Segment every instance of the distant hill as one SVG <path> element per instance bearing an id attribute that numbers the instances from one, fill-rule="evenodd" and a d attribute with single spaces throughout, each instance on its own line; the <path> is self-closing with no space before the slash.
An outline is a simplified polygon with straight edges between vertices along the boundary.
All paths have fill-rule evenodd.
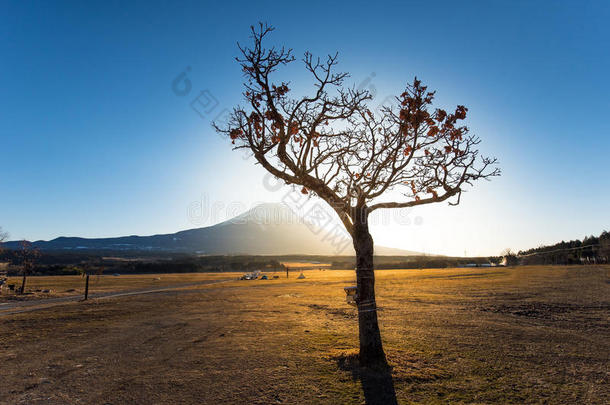
<path id="1" fill-rule="evenodd" d="M 234 255 L 239 254 L 262 255 L 282 255 L 293 254 L 316 255 L 353 255 L 354 251 L 349 237 L 344 230 L 342 234 L 329 236 L 327 232 L 322 231 L 316 234 L 305 220 L 296 216 L 290 209 L 282 204 L 269 203 L 260 205 L 232 219 L 212 226 L 181 231 L 176 233 L 147 236 L 130 236 L 107 238 L 60 237 L 49 241 L 37 241 L 32 244 L 42 250 L 82 251 L 93 250 L 128 251 L 169 252 L 214 255 Z M 376 246 L 374 254 L 386 256 L 399 256 L 420 255 L 420 253 L 405 250 Z M 19 249 L 19 240 L 4 243 L 5 248 Z"/>

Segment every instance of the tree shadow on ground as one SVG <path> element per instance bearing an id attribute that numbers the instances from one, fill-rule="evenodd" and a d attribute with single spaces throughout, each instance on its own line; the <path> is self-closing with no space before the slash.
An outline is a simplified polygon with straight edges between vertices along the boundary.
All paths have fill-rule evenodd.
<path id="1" fill-rule="evenodd" d="M 346 371 L 351 371 L 354 381 L 360 380 L 364 392 L 365 400 L 367 405 L 397 405 L 397 401 L 390 367 L 388 366 L 375 369 L 371 369 L 360 366 L 357 353 L 349 355 L 342 355 L 336 358 L 337 364 L 340 369 Z"/>

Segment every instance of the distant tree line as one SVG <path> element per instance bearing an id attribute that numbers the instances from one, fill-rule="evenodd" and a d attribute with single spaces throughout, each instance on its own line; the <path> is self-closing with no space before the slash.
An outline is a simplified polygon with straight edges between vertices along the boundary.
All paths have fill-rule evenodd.
<path id="1" fill-rule="evenodd" d="M 9 263 L 8 272 L 10 276 L 24 275 L 24 269 L 28 275 L 75 275 L 82 274 L 81 269 L 87 266 L 103 269 L 104 274 L 112 274 L 220 272 L 286 271 L 281 262 L 311 262 L 315 268 L 315 263 L 331 263 L 330 269 L 354 269 L 356 264 L 355 256 L 290 255 L 272 256 L 236 255 L 195 256 L 184 253 L 165 253 L 92 251 L 76 252 L 52 251 L 39 251 L 34 261 L 22 250 L 0 249 L 0 263 Z M 582 240 L 576 240 L 520 251 L 515 253 L 507 249 L 501 256 L 489 257 L 404 256 L 375 256 L 375 269 L 406 269 L 459 267 L 469 265 L 499 264 L 514 265 L 533 265 L 538 264 L 559 265 L 599 263 L 609 263 L 610 255 L 610 232 L 604 231 L 598 236 L 588 236 Z"/>
<path id="2" fill-rule="evenodd" d="M 152 261 L 136 261 L 130 262 L 121 268 L 121 272 L 126 273 L 183 273 L 206 272 L 249 272 L 257 270 L 266 271 L 282 271 L 283 268 L 279 261 L 263 257 L 251 256 L 205 256 L 203 257 L 185 257 L 174 260 Z"/>
<path id="3" fill-rule="evenodd" d="M 103 268 L 103 274 L 110 274 L 117 273 L 124 274 L 167 273 L 220 272 L 249 272 L 257 270 L 266 271 L 284 271 L 278 257 L 258 256 L 196 256 L 183 254 L 135 257 L 108 257 L 95 254 L 64 252 L 42 251 L 34 264 L 27 263 L 22 252 L 15 250 L 0 251 L 0 262 L 9 262 L 8 274 L 14 276 L 22 274 L 24 266 L 29 266 L 28 275 L 77 275 L 82 274 L 81 269 L 88 266 Z"/>
<path id="4" fill-rule="evenodd" d="M 500 260 L 496 257 L 459 257 L 437 256 L 410 256 L 396 257 L 380 256 L 375 258 L 375 269 L 379 270 L 392 269 L 407 269 L 430 268 L 441 268 L 460 267 L 468 265 L 481 265 L 493 263 L 497 264 Z M 352 260 L 334 260 L 331 264 L 331 269 L 349 269 L 355 267 L 355 258 Z"/>
<path id="5" fill-rule="evenodd" d="M 604 231 L 598 236 L 588 236 L 581 240 L 562 241 L 553 245 L 539 247 L 518 252 L 516 256 L 519 264 L 528 265 L 542 264 L 557 265 L 608 263 L 610 256 L 610 232 Z"/>

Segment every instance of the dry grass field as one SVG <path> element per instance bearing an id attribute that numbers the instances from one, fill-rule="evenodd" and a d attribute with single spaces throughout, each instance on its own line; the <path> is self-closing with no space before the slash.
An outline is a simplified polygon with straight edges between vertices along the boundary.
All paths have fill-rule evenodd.
<path id="1" fill-rule="evenodd" d="M 146 274 L 113 276 L 114 275 L 90 276 L 89 294 L 91 294 L 169 286 L 180 284 L 193 283 L 210 280 L 219 280 L 239 276 L 235 273 L 192 273 L 185 274 Z M 83 276 L 73 275 L 75 276 L 44 276 L 28 277 L 26 283 L 26 290 L 29 294 L 21 296 L 17 294 L 11 294 L 5 285 L 4 293 L 0 295 L 0 303 L 9 301 L 22 300 L 29 300 L 70 296 L 83 294 L 85 289 L 85 280 Z M 6 285 L 15 284 L 17 288 L 21 285 L 21 277 L 9 277 Z M 50 290 L 46 293 L 42 291 Z"/>
<path id="2" fill-rule="evenodd" d="M 152 294 L 72 303 L 37 311 L 0 317 L 0 404 L 352 404 L 377 403 L 380 383 L 394 391 L 399 404 L 490 404 L 495 403 L 610 404 L 609 388 L 610 332 L 610 266 L 580 266 L 377 271 L 377 284 L 380 324 L 392 372 L 382 380 L 362 372 L 352 362 L 357 343 L 356 311 L 345 303 L 342 287 L 354 283 L 354 271 L 305 271 L 306 280 L 281 277 L 275 280 L 235 281 Z M 132 281 L 138 288 L 160 282 L 188 283 L 194 277 L 227 277 L 223 274 L 203 275 L 161 275 L 161 280 L 151 281 L 152 276 L 136 276 Z M 102 287 L 105 276 L 97 288 L 134 288 L 134 284 L 121 277 L 106 279 L 118 285 Z M 67 279 L 46 281 L 45 287 L 64 291 L 74 281 Z"/>

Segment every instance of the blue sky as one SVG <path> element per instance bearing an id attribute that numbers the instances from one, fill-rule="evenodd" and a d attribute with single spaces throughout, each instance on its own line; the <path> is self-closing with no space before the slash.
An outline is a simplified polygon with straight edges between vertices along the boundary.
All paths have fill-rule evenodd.
<path id="1" fill-rule="evenodd" d="M 459 208 L 442 204 L 412 210 L 410 225 L 382 221 L 372 229 L 377 244 L 447 254 L 495 254 L 508 247 L 519 249 L 597 233 L 610 228 L 610 186 L 607 159 L 610 142 L 610 52 L 610 2 L 586 1 L 378 2 L 193 2 L 131 2 L 14 2 L 0 2 L 0 78 L 3 95 L 0 101 L 0 150 L 3 172 L 0 178 L 0 224 L 13 238 L 48 239 L 63 235 L 92 237 L 163 233 L 216 223 L 263 201 L 281 201 L 286 192 L 267 190 L 262 184 L 264 171 L 235 151 L 209 127 L 211 119 L 240 101 L 242 75 L 233 58 L 237 55 L 236 41 L 248 42 L 248 26 L 262 20 L 277 26 L 273 41 L 293 48 L 297 56 L 308 50 L 320 55 L 340 51 L 340 68 L 352 74 L 351 82 L 373 88 L 377 100 L 399 93 L 415 74 L 437 92 L 437 105 L 448 108 L 461 103 L 469 108 L 468 126 L 483 140 L 481 151 L 499 157 L 504 175 L 465 194 Z M 188 209 L 202 199 L 216 206 L 215 214 L 193 219 Z M 184 71 L 193 86 L 189 94 L 180 97 L 172 89 L 172 81 Z M 189 104 L 204 90 L 209 97 L 208 111 L 201 116 Z M 296 86 L 305 88 L 309 80 L 296 64 L 287 73 Z"/>

